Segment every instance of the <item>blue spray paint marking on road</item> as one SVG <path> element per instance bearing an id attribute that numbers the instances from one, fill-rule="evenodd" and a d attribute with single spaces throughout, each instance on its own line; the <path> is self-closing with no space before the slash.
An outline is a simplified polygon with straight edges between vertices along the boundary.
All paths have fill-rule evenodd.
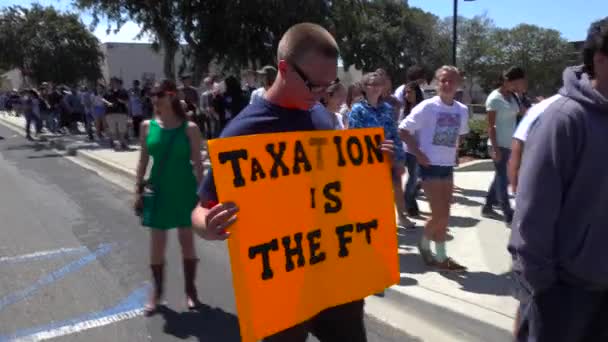
<path id="1" fill-rule="evenodd" d="M 54 250 L 45 251 L 41 251 L 33 253 L 23 255 L 15 256 L 0 257 L 0 264 L 13 264 L 23 262 L 35 261 L 52 259 L 52 258 L 72 255 L 79 254 L 86 252 L 87 248 L 83 246 L 79 247 L 73 248 L 62 248 Z"/>
<path id="2" fill-rule="evenodd" d="M 81 258 L 66 265 L 55 271 L 40 278 L 32 285 L 12 293 L 0 298 L 0 311 L 11 305 L 20 301 L 26 298 L 39 290 L 43 287 L 53 283 L 63 278 L 71 273 L 79 270 L 88 264 L 94 261 L 98 258 L 110 252 L 113 246 L 110 244 L 100 244 L 96 250 L 91 253 L 86 255 Z"/>
<path id="3" fill-rule="evenodd" d="M 19 341 L 19 340 L 36 341 L 58 337 L 101 326 L 113 323 L 120 320 L 132 318 L 140 315 L 144 312 L 142 308 L 151 284 L 146 284 L 135 290 L 126 298 L 113 307 L 104 310 L 83 315 L 79 317 L 42 326 L 20 330 L 10 335 L 0 336 L 0 342 Z"/>

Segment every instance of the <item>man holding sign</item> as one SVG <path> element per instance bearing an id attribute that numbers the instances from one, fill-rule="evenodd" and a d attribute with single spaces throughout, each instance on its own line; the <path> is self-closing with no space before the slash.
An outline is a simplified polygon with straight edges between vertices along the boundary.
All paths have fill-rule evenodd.
<path id="1" fill-rule="evenodd" d="M 275 82 L 262 98 L 245 108 L 224 130 L 219 140 L 210 142 L 210 154 L 216 174 L 209 172 L 199 191 L 201 201 L 192 214 L 193 225 L 201 237 L 208 240 L 224 240 L 230 236 L 229 245 L 241 332 L 244 342 L 266 337 L 265 341 L 303 342 L 311 332 L 323 342 L 344 341 L 362 342 L 367 340 L 363 320 L 363 298 L 399 281 L 389 167 L 382 152 L 393 153 L 393 142 L 383 140 L 380 129 L 345 132 L 309 132 L 334 130 L 328 114 L 318 102 L 329 86 L 336 81 L 338 48 L 331 34 L 318 25 L 305 23 L 293 26 L 283 35 L 278 48 L 278 74 Z M 375 172 L 385 174 L 369 193 L 362 184 L 362 172 Z M 223 199 L 235 199 L 242 203 L 241 208 L 232 202 L 218 203 L 218 191 Z M 379 211 L 375 217 L 360 216 L 370 214 L 370 209 Z M 296 134 L 263 134 L 261 133 L 303 132 Z M 347 198 L 356 203 L 345 209 Z M 241 223 L 254 223 L 247 226 L 237 224 L 237 212 Z"/>

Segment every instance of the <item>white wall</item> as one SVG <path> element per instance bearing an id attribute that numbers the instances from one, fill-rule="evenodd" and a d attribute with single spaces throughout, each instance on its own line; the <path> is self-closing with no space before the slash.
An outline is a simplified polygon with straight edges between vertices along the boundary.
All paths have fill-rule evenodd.
<path id="1" fill-rule="evenodd" d="M 353 84 L 353 83 L 361 80 L 362 76 L 362 71 L 357 69 L 353 66 L 350 66 L 348 70 L 346 72 L 344 69 L 341 65 L 339 66 L 338 67 L 338 78 L 340 79 L 341 83 L 347 86 Z"/>
<path id="2" fill-rule="evenodd" d="M 157 81 L 164 78 L 163 65 L 164 52 L 162 50 L 158 53 L 151 49 L 151 44 L 141 43 L 102 43 L 100 48 L 105 57 L 104 63 L 102 65 L 102 75 L 106 82 L 109 82 L 110 78 L 115 76 L 122 79 L 126 88 L 130 88 L 133 80 L 137 79 L 143 81 L 144 75 L 150 75 Z M 338 63 L 338 76 L 344 84 L 348 85 L 361 79 L 362 72 L 351 65 L 348 71 L 345 71 L 340 60 Z M 182 61 L 182 57 L 181 52 L 177 52 L 175 59 L 176 73 Z M 211 70 L 220 68 L 211 62 L 210 67 Z"/>
<path id="3" fill-rule="evenodd" d="M 138 80 L 143 81 L 144 77 L 147 76 L 157 81 L 165 78 L 163 68 L 164 51 L 157 52 L 151 49 L 151 44 L 141 43 L 103 43 L 100 48 L 103 53 L 105 58 L 102 68 L 102 75 L 107 83 L 111 77 L 118 77 L 122 79 L 126 88 L 131 87 L 133 80 Z M 182 60 L 181 53 L 177 52 L 175 59 L 176 72 Z"/>
<path id="4" fill-rule="evenodd" d="M 15 89 L 20 89 L 23 85 L 23 78 L 21 73 L 19 69 L 13 69 L 1 75 L 0 80 L 0 89 L 5 91 Z"/>

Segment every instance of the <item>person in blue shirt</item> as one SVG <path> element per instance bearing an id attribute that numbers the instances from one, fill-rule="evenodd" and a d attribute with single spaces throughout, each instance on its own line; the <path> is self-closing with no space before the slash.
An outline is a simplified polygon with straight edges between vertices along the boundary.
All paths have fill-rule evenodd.
<path id="1" fill-rule="evenodd" d="M 336 79 L 337 73 L 337 58 L 339 53 L 337 44 L 329 32 L 316 24 L 302 23 L 292 27 L 282 37 L 278 47 L 278 73 L 275 81 L 262 97 L 250 104 L 231 120 L 221 134 L 221 138 L 256 134 L 322 130 L 333 130 L 334 126 L 328 113 L 319 101 Z M 264 339 L 265 342 L 305 342 L 309 333 L 314 334 L 321 342 L 337 342 L 341 341 L 360 342 L 367 342 L 364 320 L 364 302 L 362 297 L 351 302 L 326 309 L 304 322 Z M 238 219 L 239 206 L 234 202 L 219 203 L 213 177 L 213 170 L 210 170 L 199 188 L 199 203 L 192 213 L 192 222 L 196 232 L 205 240 L 226 240 L 230 235 L 229 229 Z M 273 220 L 274 210 L 272 203 L 263 203 L 259 208 L 267 218 L 269 222 Z M 385 141 L 380 148 L 391 155 L 394 148 L 393 142 Z M 264 227 L 247 227 L 253 229 L 264 229 Z"/>
<path id="2" fill-rule="evenodd" d="M 390 104 L 380 99 L 385 88 L 385 80 L 377 71 L 364 75 L 361 82 L 363 90 L 364 99 L 354 105 L 348 117 L 348 129 L 380 127 L 384 128 L 385 138 L 392 141 L 400 142 L 396 123 L 394 117 L 394 111 Z M 395 157 L 393 161 L 392 175 L 395 201 L 398 212 L 398 225 L 408 229 L 415 228 L 415 223 L 409 220 L 406 215 L 407 209 L 405 203 L 401 178 L 403 174 L 405 158 L 405 153 L 401 143 L 395 143 Z"/>

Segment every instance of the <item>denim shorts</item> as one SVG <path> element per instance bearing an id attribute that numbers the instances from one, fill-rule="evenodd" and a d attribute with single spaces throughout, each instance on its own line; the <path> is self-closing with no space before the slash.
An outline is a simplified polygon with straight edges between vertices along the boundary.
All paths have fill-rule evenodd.
<path id="1" fill-rule="evenodd" d="M 423 181 L 432 180 L 453 180 L 453 173 L 454 167 L 450 166 L 441 166 L 431 165 L 426 167 L 419 165 L 419 176 Z"/>

